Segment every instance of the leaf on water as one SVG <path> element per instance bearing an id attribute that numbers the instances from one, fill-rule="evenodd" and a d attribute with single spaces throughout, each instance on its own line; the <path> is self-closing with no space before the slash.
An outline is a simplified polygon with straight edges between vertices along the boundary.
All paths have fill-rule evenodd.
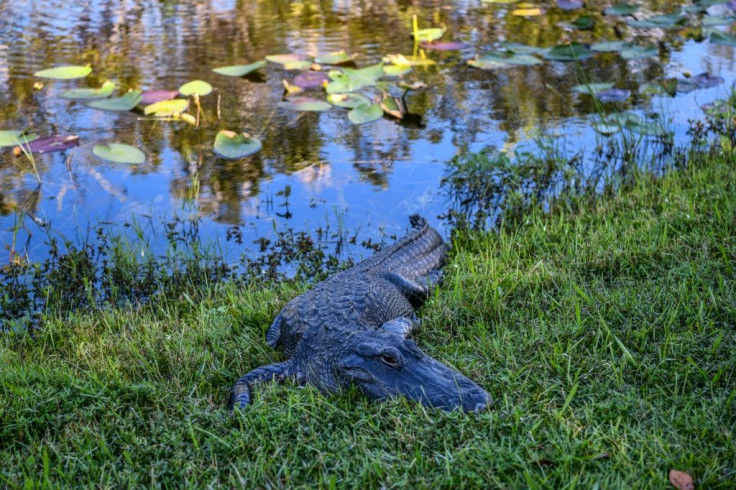
<path id="1" fill-rule="evenodd" d="M 635 45 L 630 42 L 624 41 L 602 41 L 594 44 L 590 46 L 590 50 L 598 52 L 614 52 L 623 50 L 629 48 L 635 47 Z"/>
<path id="2" fill-rule="evenodd" d="M 295 76 L 293 80 L 292 84 L 303 89 L 321 89 L 331 80 L 325 73 L 317 71 L 305 71 Z"/>
<path id="3" fill-rule="evenodd" d="M 542 48 L 534 46 L 527 45 L 511 42 L 505 41 L 501 43 L 501 47 L 507 50 L 517 54 L 536 54 L 541 55 L 545 53 L 550 49 L 546 48 Z"/>
<path id="4" fill-rule="evenodd" d="M 145 91 L 141 93 L 141 104 L 147 106 L 159 102 L 163 101 L 170 100 L 180 94 L 178 90 L 171 91 L 167 90 L 152 90 L 150 91 Z"/>
<path id="5" fill-rule="evenodd" d="M 348 113 L 348 117 L 351 122 L 356 125 L 367 124 L 378 120 L 383 117 L 383 110 L 379 104 L 374 103 L 372 104 L 363 104 L 353 109 Z"/>
<path id="6" fill-rule="evenodd" d="M 420 47 L 424 49 L 443 51 L 463 50 L 469 47 L 466 43 L 450 41 L 441 42 L 437 42 L 421 42 Z"/>
<path id="7" fill-rule="evenodd" d="M 562 22 L 558 25 L 565 28 L 580 30 L 590 30 L 593 26 L 595 22 L 593 18 L 589 15 L 582 15 L 571 22 Z"/>
<path id="8" fill-rule="evenodd" d="M 621 55 L 623 59 L 630 60 L 641 59 L 643 58 L 657 56 L 658 54 L 658 50 L 657 46 L 632 46 L 626 48 L 621 51 Z"/>
<path id="9" fill-rule="evenodd" d="M 60 97 L 68 99 L 88 100 L 105 98 L 110 96 L 116 88 L 116 84 L 110 80 L 104 82 L 100 88 L 93 89 L 89 88 L 74 89 L 68 90 L 60 94 Z"/>
<path id="10" fill-rule="evenodd" d="M 691 78 L 692 82 L 696 84 L 700 88 L 711 88 L 724 83 L 724 79 L 721 77 L 716 75 L 712 75 L 706 71 Z"/>
<path id="11" fill-rule="evenodd" d="M 266 66 L 267 62 L 265 60 L 261 60 L 250 64 L 242 65 L 234 65 L 215 68 L 212 71 L 219 74 L 232 77 L 240 77 L 245 76 L 253 72 Z"/>
<path id="12" fill-rule="evenodd" d="M 144 115 L 153 115 L 157 117 L 171 117 L 179 114 L 187 110 L 190 102 L 186 99 L 175 99 L 171 100 L 166 100 L 157 102 L 147 106 L 144 109 Z"/>
<path id="13" fill-rule="evenodd" d="M 366 87 L 374 86 L 380 77 L 383 76 L 383 63 L 378 64 L 358 69 L 343 68 L 340 70 L 331 70 L 328 74 L 332 80 L 326 87 L 327 93 L 340 93 L 356 91 Z"/>
<path id="14" fill-rule="evenodd" d="M 602 90 L 598 91 L 595 95 L 596 98 L 602 102 L 618 102 L 623 101 L 629 98 L 631 94 L 630 90 L 615 88 L 609 88 Z"/>
<path id="15" fill-rule="evenodd" d="M 61 66 L 53 68 L 41 70 L 34 73 L 34 76 L 42 78 L 55 79 L 72 79 L 83 78 L 87 76 L 92 72 L 92 68 L 89 66 L 81 66 L 69 65 L 67 66 Z"/>
<path id="16" fill-rule="evenodd" d="M 212 92 L 213 88 L 208 82 L 200 80 L 195 80 L 184 84 L 179 88 L 179 92 L 181 95 L 188 96 L 196 94 L 200 96 L 206 96 Z"/>
<path id="17" fill-rule="evenodd" d="M 583 94 L 594 95 L 603 90 L 611 89 L 614 84 L 605 82 L 603 83 L 598 83 L 580 84 L 573 87 L 572 91 Z"/>
<path id="18" fill-rule="evenodd" d="M 543 62 L 538 58 L 528 54 L 518 54 L 510 52 L 493 51 L 485 54 L 475 59 L 468 60 L 467 63 L 471 66 L 482 69 L 490 69 L 509 66 L 528 66 L 541 64 Z"/>
<path id="19" fill-rule="evenodd" d="M 702 23 L 704 27 L 713 27 L 718 26 L 731 25 L 736 22 L 736 18 L 732 15 L 708 15 L 703 18 Z"/>
<path id="20" fill-rule="evenodd" d="M 338 51 L 330 53 L 316 57 L 314 61 L 319 64 L 332 65 L 339 65 L 349 63 L 355 60 L 357 56 L 356 54 L 348 54 L 343 50 Z"/>
<path id="21" fill-rule="evenodd" d="M 605 15 L 614 16 L 629 16 L 634 14 L 638 9 L 640 5 L 634 4 L 623 3 L 619 3 L 609 7 L 605 8 L 604 11 Z"/>
<path id="22" fill-rule="evenodd" d="M 140 165 L 144 164 L 146 160 L 146 156 L 144 152 L 137 148 L 126 144 L 118 143 L 111 143 L 107 144 L 98 144 L 93 147 L 92 153 L 96 156 L 104 160 L 115 163 L 136 165 Z"/>
<path id="23" fill-rule="evenodd" d="M 592 57 L 593 52 L 584 45 L 573 41 L 572 43 L 559 45 L 553 47 L 544 54 L 544 58 L 548 60 L 567 62 L 578 61 Z"/>
<path id="24" fill-rule="evenodd" d="M 80 136 L 76 135 L 55 135 L 36 139 L 24 147 L 33 153 L 46 153 L 65 150 L 79 145 Z"/>
<path id="25" fill-rule="evenodd" d="M 291 53 L 289 54 L 283 54 L 269 55 L 265 57 L 266 60 L 273 63 L 284 65 L 292 65 L 296 63 L 302 62 L 306 62 L 311 66 L 311 59 L 308 55 Z"/>
<path id="26" fill-rule="evenodd" d="M 687 473 L 672 469 L 669 473 L 669 479 L 672 485 L 679 490 L 695 490 L 694 482 L 691 476 Z"/>
<path id="27" fill-rule="evenodd" d="M 7 147 L 12 147 L 30 142 L 38 139 L 38 135 L 21 130 L 2 130 L 0 133 L 0 148 Z"/>
<path id="28" fill-rule="evenodd" d="M 120 97 L 103 99 L 86 102 L 86 106 L 96 109 L 110 111 L 129 111 L 136 107 L 142 100 L 142 92 L 138 90 L 132 90 Z"/>
<path id="29" fill-rule="evenodd" d="M 565 10 L 573 10 L 581 8 L 584 6 L 583 0 L 557 0 L 557 5 L 560 9 Z"/>
<path id="30" fill-rule="evenodd" d="M 731 46 L 736 46 L 736 36 L 731 35 L 718 31 L 711 32 L 709 39 L 711 43 L 722 45 Z"/>
<path id="31" fill-rule="evenodd" d="M 342 93 L 338 94 L 329 94 L 326 99 L 329 103 L 339 107 L 352 109 L 361 105 L 369 105 L 371 102 L 369 98 L 361 94 L 353 93 Z"/>
<path id="32" fill-rule="evenodd" d="M 538 7 L 530 7 L 528 8 L 522 8 L 516 9 L 511 12 L 512 15 L 517 16 L 530 17 L 539 16 L 543 14 L 544 10 Z"/>
<path id="33" fill-rule="evenodd" d="M 380 103 L 383 112 L 397 119 L 401 119 L 404 117 L 405 111 L 403 104 L 399 98 L 391 96 L 391 95 L 384 93 L 382 99 Z"/>
<path id="34" fill-rule="evenodd" d="M 428 66 L 436 64 L 435 60 L 428 59 L 423 56 L 407 56 L 400 54 L 391 54 L 384 56 L 383 61 L 390 63 L 394 65 L 415 66 Z"/>
<path id="35" fill-rule="evenodd" d="M 402 76 L 412 71 L 413 67 L 409 65 L 385 65 L 383 68 L 384 75 L 389 76 L 395 77 Z"/>
<path id="36" fill-rule="evenodd" d="M 227 130 L 221 130 L 216 136 L 214 144 L 214 150 L 215 154 L 224 159 L 234 160 L 250 156 L 260 151 L 262 147 L 261 141 L 244 133 L 238 133 Z"/>
<path id="37" fill-rule="evenodd" d="M 435 41 L 441 38 L 445 33 L 447 29 L 441 28 L 427 28 L 425 29 L 419 29 L 412 33 L 413 37 L 418 41 L 429 42 Z"/>
<path id="38" fill-rule="evenodd" d="M 687 16 L 679 12 L 669 14 L 654 16 L 645 19 L 637 20 L 630 20 L 626 22 L 629 26 L 641 28 L 658 28 L 665 29 L 677 27 L 683 24 L 687 20 Z"/>
<path id="39" fill-rule="evenodd" d="M 330 109 L 331 105 L 326 101 L 308 97 L 295 97 L 285 101 L 279 102 L 278 106 L 289 110 L 305 112 L 322 112 Z"/>

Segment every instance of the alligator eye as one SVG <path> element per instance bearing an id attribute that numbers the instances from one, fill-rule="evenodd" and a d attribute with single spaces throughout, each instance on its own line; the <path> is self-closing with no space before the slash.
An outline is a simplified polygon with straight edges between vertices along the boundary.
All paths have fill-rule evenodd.
<path id="1" fill-rule="evenodd" d="M 388 354 L 382 354 L 380 357 L 381 362 L 382 362 L 387 365 L 394 368 L 398 368 L 400 365 L 399 361 L 394 357 Z"/>

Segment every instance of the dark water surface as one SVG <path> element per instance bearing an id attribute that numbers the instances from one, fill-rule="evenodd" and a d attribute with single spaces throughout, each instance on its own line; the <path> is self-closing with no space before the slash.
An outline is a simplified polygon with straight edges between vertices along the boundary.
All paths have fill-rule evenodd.
<path id="1" fill-rule="evenodd" d="M 734 48 L 712 44 L 697 31 L 702 14 L 692 14 L 683 29 L 634 29 L 619 18 L 602 17 L 601 10 L 612 2 L 588 1 L 585 11 L 565 12 L 555 7 L 555 2 L 538 2 L 547 12 L 534 18 L 511 15 L 515 6 L 479 1 L 269 1 L 247 0 L 175 1 L 141 0 L 0 0 L 0 129 L 29 128 L 40 135 L 70 133 L 81 136 L 81 146 L 73 150 L 34 157 L 42 180 L 39 185 L 27 159 L 3 149 L 0 155 L 0 260 L 7 262 L 11 249 L 37 260 L 44 257 L 48 235 L 81 241 L 97 223 L 138 223 L 150 241 L 163 243 L 163 224 L 177 216 L 202 217 L 202 236 L 222 241 L 229 225 L 242 225 L 244 244 L 288 226 L 304 231 L 326 226 L 357 231 L 366 239 L 401 233 L 409 213 L 422 213 L 438 224 L 437 216 L 447 209 L 447 199 L 439 188 L 447 161 L 457 154 L 490 146 L 513 150 L 530 143 L 543 130 L 568 152 L 591 152 L 602 138 L 591 130 L 591 113 L 617 108 L 657 114 L 678 142 L 684 142 L 688 118 L 702 118 L 701 105 L 726 96 L 734 80 Z M 407 95 L 408 109 L 422 119 L 405 125 L 386 118 L 365 126 L 353 126 L 340 107 L 324 113 L 295 113 L 276 107 L 283 94 L 282 80 L 296 74 L 271 63 L 254 78 L 230 78 L 212 73 L 213 67 L 254 62 L 270 54 L 293 52 L 315 55 L 342 49 L 359 54 L 358 67 L 376 63 L 389 53 L 412 54 L 411 17 L 416 14 L 422 27 L 447 25 L 446 39 L 468 43 L 464 51 L 426 53 L 438 65 L 414 70 L 406 79 L 425 81 L 430 87 Z M 209 81 L 217 90 L 202 99 L 206 120 L 199 130 L 184 123 L 143 120 L 140 114 L 101 112 L 59 97 L 60 92 L 75 87 L 97 87 L 106 79 L 118 80 L 121 89 L 174 89 L 195 78 Z M 600 53 L 579 64 L 547 61 L 540 66 L 477 70 L 465 62 L 506 40 L 546 48 L 572 39 L 587 43 L 621 38 L 658 46 L 658 57 L 627 61 L 614 53 Z M 216 159 L 211 146 L 219 129 L 243 130 L 263 139 L 263 151 L 239 162 Z M 705 72 L 725 78 L 725 84 L 685 94 L 654 96 L 641 92 L 643 83 Z M 136 168 L 104 163 L 91 154 L 92 145 L 110 140 L 139 146 L 149 157 L 146 165 Z M 634 92 L 628 102 L 602 105 L 569 90 L 583 80 L 613 82 Z M 95 71 L 86 80 L 48 81 L 32 77 L 36 70 L 64 64 L 90 64 Z M 645 1 L 637 16 L 668 12 L 689 2 Z M 572 31 L 557 25 L 589 12 L 597 22 L 591 31 Z M 711 7 L 709 13 L 732 13 L 724 4 Z M 221 120 L 215 116 L 220 95 Z"/>

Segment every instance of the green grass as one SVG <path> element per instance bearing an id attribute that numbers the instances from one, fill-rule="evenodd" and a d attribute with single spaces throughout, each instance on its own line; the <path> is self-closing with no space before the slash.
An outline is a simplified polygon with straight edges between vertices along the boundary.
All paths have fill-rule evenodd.
<path id="1" fill-rule="evenodd" d="M 736 483 L 736 354 L 736 177 L 734 155 L 694 159 L 687 168 L 657 179 L 641 173 L 631 188 L 575 206 L 559 206 L 550 213 L 532 211 L 519 226 L 507 226 L 499 233 L 468 232 L 457 235 L 445 284 L 420 312 L 425 321 L 416 341 L 431 355 L 455 366 L 490 391 L 497 407 L 483 414 L 444 413 L 401 400 L 374 404 L 351 392 L 326 398 L 313 389 L 286 384 L 258 392 L 254 406 L 234 416 L 223 410 L 230 385 L 244 372 L 281 357 L 265 345 L 264 331 L 279 308 L 305 286 L 263 285 L 240 287 L 214 283 L 197 298 L 158 296 L 142 309 L 81 312 L 61 318 L 46 314 L 40 330 L 24 335 L 0 334 L 0 486 L 43 485 L 63 486 L 214 485 L 341 487 L 349 486 L 492 487 L 571 488 L 667 488 L 670 468 L 690 473 L 700 488 L 733 488 Z"/>

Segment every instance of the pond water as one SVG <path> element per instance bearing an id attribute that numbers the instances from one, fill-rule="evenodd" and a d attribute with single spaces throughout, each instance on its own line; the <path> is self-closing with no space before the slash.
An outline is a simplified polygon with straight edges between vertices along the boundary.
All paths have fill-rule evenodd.
<path id="1" fill-rule="evenodd" d="M 240 225 L 245 246 L 286 226 L 308 231 L 329 225 L 372 239 L 403 232 L 409 213 L 422 213 L 438 226 L 449 201 L 439 187 L 449 159 L 458 154 L 491 146 L 510 151 L 531 143 L 542 129 L 569 152 L 591 152 L 605 138 L 591 129 L 602 113 L 630 110 L 644 117 L 654 114 L 678 144 L 686 142 L 687 119 L 703 117 L 702 105 L 727 96 L 734 81 L 734 48 L 710 41 L 710 30 L 719 30 L 728 44 L 733 12 L 725 2 L 712 2 L 686 14 L 676 26 L 632 27 L 631 18 L 601 13 L 614 2 L 587 1 L 584 9 L 565 10 L 549 0 L 529 6 L 492 1 L 286 0 L 17 0 L 0 2 L 0 129 L 29 129 L 38 135 L 71 134 L 80 136 L 80 146 L 60 152 L 33 155 L 38 177 L 28 157 L 13 155 L 11 147 L 0 150 L 0 239 L 4 264 L 13 250 L 34 260 L 43 259 L 50 236 L 80 241 L 99 223 L 137 224 L 154 246 L 165 246 L 164 224 L 178 216 L 201 217 L 200 234 L 222 241 L 229 226 Z M 279 53 L 323 54 L 343 50 L 356 56 L 356 67 L 371 66 L 390 54 L 413 55 L 412 16 L 421 28 L 446 26 L 443 40 L 460 41 L 467 46 L 455 51 L 425 50 L 435 66 L 417 66 L 402 79 L 425 82 L 428 87 L 405 94 L 406 109 L 414 116 L 400 122 L 387 116 L 371 124 L 353 125 L 342 107 L 319 113 L 289 111 L 278 106 L 284 95 L 283 79 L 292 80 L 299 72 L 271 63 L 245 79 L 213 74 L 215 67 L 251 63 Z M 107 79 L 116 81 L 120 95 L 129 89 L 175 89 L 193 79 L 209 81 L 216 91 L 201 98 L 202 114 L 200 128 L 184 122 L 152 120 L 139 111 L 105 112 L 59 96 L 70 88 L 98 87 Z M 501 48 L 502 41 L 547 48 L 574 40 L 585 44 L 621 40 L 655 48 L 650 56 L 627 60 L 618 52 L 598 52 L 573 64 L 545 59 L 533 66 L 471 67 L 466 61 Z M 263 141 L 260 153 L 238 160 L 223 160 L 212 153 L 215 136 L 221 129 L 247 132 Z M 139 166 L 106 163 L 92 154 L 94 144 L 119 141 L 144 150 L 148 162 Z M 632 93 L 624 102 L 596 102 L 593 97 L 571 91 L 582 82 L 609 82 Z M 648 93 L 646 84 L 706 73 L 724 79 L 712 87 L 681 86 L 659 94 Z M 48 80 L 34 77 L 35 71 L 56 66 L 89 64 L 93 74 L 78 80 Z M 634 16 L 640 20 L 694 6 L 688 2 L 642 1 Z M 594 21 L 591 29 L 579 30 L 563 25 L 584 16 L 579 25 Z M 372 98 L 382 92 L 372 86 L 361 91 Z M 324 100 L 324 90 L 306 94 Z M 403 91 L 388 87 L 397 96 Z"/>

